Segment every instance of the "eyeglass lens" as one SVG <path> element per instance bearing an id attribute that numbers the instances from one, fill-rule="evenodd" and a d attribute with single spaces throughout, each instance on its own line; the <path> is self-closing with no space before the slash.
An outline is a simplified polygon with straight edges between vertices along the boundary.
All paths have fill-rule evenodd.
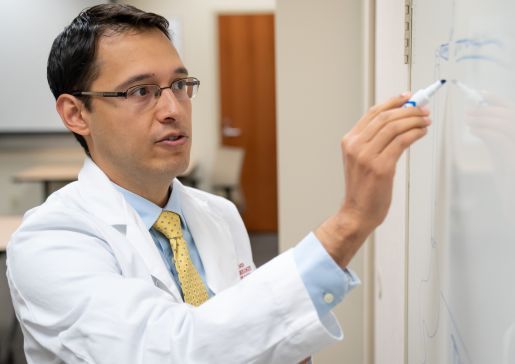
<path id="1" fill-rule="evenodd" d="M 165 89 L 170 89 L 178 100 L 185 100 L 193 98 L 195 96 L 198 89 L 198 80 L 191 78 L 181 79 L 174 81 L 169 87 L 163 87 L 153 84 L 139 85 L 132 87 L 127 90 L 127 97 L 128 101 L 140 107 L 146 107 L 155 103 Z"/>

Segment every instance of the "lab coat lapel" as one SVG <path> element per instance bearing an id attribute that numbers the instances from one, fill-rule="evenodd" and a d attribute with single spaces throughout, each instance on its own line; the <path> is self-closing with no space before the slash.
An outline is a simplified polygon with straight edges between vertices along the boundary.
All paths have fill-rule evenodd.
<path id="1" fill-rule="evenodd" d="M 91 206 L 90 211 L 102 221 L 116 229 L 120 234 L 125 234 L 125 238 L 142 259 L 151 275 L 155 285 L 160 286 L 156 283 L 156 279 L 165 286 L 168 290 L 178 301 L 182 300 L 181 296 L 175 283 L 171 277 L 149 233 L 141 219 L 123 197 L 121 193 L 114 188 L 108 178 L 91 159 L 86 158 L 83 168 L 79 174 L 80 191 L 83 199 L 86 201 L 85 206 Z"/>
<path id="2" fill-rule="evenodd" d="M 207 284 L 212 291 L 216 293 L 238 282 L 239 278 L 237 266 L 237 258 L 235 249 L 230 232 L 228 224 L 220 215 L 211 209 L 207 200 L 194 195 L 190 192 L 175 179 L 173 186 L 173 191 L 181 194 L 181 207 L 189 228 L 191 232 L 203 264 L 206 275 Z"/>
<path id="3" fill-rule="evenodd" d="M 151 274 L 154 284 L 161 289 L 163 284 L 168 290 L 178 301 L 182 300 L 180 293 L 175 283 L 171 277 L 170 273 L 165 266 L 152 238 L 141 220 L 134 211 L 129 211 L 135 215 L 131 223 L 127 224 L 127 228 L 126 237 L 132 246 L 142 258 Z"/>

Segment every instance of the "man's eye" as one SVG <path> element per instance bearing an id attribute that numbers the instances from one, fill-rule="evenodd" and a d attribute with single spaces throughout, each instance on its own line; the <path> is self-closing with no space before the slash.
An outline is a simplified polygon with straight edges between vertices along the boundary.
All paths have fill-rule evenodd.
<path id="1" fill-rule="evenodd" d="M 186 80 L 178 80 L 173 83 L 173 88 L 178 91 L 183 90 L 186 88 L 187 84 Z"/>
<path id="2" fill-rule="evenodd" d="M 134 88 L 129 91 L 129 96 L 133 96 L 140 97 L 148 96 L 151 92 L 150 87 L 148 86 L 139 86 Z"/>

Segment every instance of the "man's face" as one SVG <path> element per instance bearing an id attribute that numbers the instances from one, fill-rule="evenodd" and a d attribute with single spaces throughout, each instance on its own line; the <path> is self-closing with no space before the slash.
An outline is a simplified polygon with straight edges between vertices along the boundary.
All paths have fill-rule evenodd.
<path id="1" fill-rule="evenodd" d="M 191 101 L 187 99 L 177 99 L 170 89 L 165 89 L 155 103 L 147 107 L 132 103 L 123 97 L 117 98 L 92 97 L 91 110 L 84 112 L 84 116 L 89 122 L 89 135 L 85 136 L 93 159 L 112 181 L 137 193 L 138 188 L 164 181 L 170 182 L 172 178 L 184 171 L 188 165 L 191 142 Z M 147 30 L 139 32 L 133 31 L 120 34 L 102 36 L 98 42 L 97 59 L 99 74 L 87 91 L 125 91 L 130 87 L 142 84 L 156 84 L 162 87 L 168 86 L 175 80 L 187 76 L 186 71 L 174 47 L 166 36 L 157 30 Z"/>

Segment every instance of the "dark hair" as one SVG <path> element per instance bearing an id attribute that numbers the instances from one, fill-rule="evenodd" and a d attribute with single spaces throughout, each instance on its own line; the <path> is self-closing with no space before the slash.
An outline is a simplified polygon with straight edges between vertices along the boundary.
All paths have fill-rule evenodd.
<path id="1" fill-rule="evenodd" d="M 107 32 L 122 33 L 132 30 L 140 30 L 156 28 L 162 32 L 170 39 L 168 31 L 169 23 L 164 17 L 153 13 L 145 12 L 129 5 L 117 4 L 101 4 L 84 10 L 57 36 L 52 45 L 47 64 L 47 79 L 51 90 L 56 100 L 61 94 L 87 90 L 98 75 L 98 68 L 95 63 L 97 46 L 99 38 Z M 88 147 L 83 136 L 73 133 L 85 151 L 89 155 Z M 87 109 L 91 108 L 91 99 L 87 96 L 81 96 Z"/>

